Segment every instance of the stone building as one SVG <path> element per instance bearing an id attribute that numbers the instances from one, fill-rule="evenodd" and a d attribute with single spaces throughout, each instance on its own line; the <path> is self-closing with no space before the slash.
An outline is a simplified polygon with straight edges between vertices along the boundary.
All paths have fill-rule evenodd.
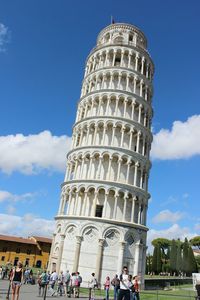
<path id="1" fill-rule="evenodd" d="M 153 113 L 151 103 L 153 91 L 152 82 L 154 70 L 154 66 L 147 49 L 147 40 L 143 33 L 136 27 L 130 24 L 116 23 L 108 26 L 102 30 L 98 36 L 96 47 L 92 49 L 87 59 L 80 99 L 78 105 L 76 120 L 73 128 L 72 147 L 67 156 L 67 169 L 62 189 L 59 211 L 56 217 L 56 231 L 54 235 L 50 261 L 50 269 L 80 271 L 86 283 L 92 272 L 95 272 L 97 279 L 102 283 L 107 275 L 112 277 L 115 273 L 120 273 L 123 265 L 127 265 L 131 274 L 143 275 L 145 271 L 146 239 L 147 230 L 146 219 L 149 195 L 148 190 L 148 177 L 151 166 L 149 155 L 152 140 L 151 123 Z"/>
<path id="2" fill-rule="evenodd" d="M 16 265 L 18 261 L 22 262 L 24 266 L 30 267 L 47 268 L 48 264 L 51 245 L 52 240 L 48 238 L 42 237 L 34 236 L 27 238 L 12 236 L 0 235 L 0 265 L 4 265 L 9 264 Z"/>

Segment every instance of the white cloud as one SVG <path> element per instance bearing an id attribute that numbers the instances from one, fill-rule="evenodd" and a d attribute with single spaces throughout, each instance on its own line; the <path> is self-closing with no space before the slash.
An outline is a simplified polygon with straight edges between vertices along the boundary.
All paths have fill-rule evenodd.
<path id="1" fill-rule="evenodd" d="M 12 201 L 14 202 L 23 200 L 27 200 L 32 198 L 37 194 L 35 193 L 27 193 L 19 195 L 10 193 L 10 192 L 2 190 L 0 190 L 0 202 L 8 201 Z"/>
<path id="2" fill-rule="evenodd" d="M 55 221 L 41 218 L 35 216 L 31 214 L 27 214 L 21 217 L 21 216 L 12 215 L 6 214 L 0 214 L 0 234 L 13 235 L 22 236 L 24 237 L 32 235 L 49 236 L 53 234 L 55 223 Z"/>
<path id="3" fill-rule="evenodd" d="M 186 122 L 176 121 L 174 122 L 171 131 L 167 129 L 161 129 L 156 135 L 155 133 L 152 145 L 151 156 L 154 159 L 166 160 L 175 159 L 182 159 L 189 158 L 196 155 L 200 155 L 200 143 L 198 142 L 200 139 L 200 115 L 192 115 Z"/>
<path id="4" fill-rule="evenodd" d="M 5 44 L 8 43 L 10 34 L 8 29 L 4 24 L 0 23 L 0 52 L 4 52 L 5 50 Z"/>
<path id="5" fill-rule="evenodd" d="M 200 235 L 200 223 L 196 223 L 198 224 L 195 224 L 195 230 L 199 231 L 199 234 L 197 235 Z"/>
<path id="6" fill-rule="evenodd" d="M 16 208 L 14 206 L 10 205 L 9 204 L 6 208 L 7 213 L 10 215 L 12 215 L 16 212 Z"/>
<path id="7" fill-rule="evenodd" d="M 181 227 L 177 224 L 173 224 L 172 226 L 166 229 L 160 230 L 151 229 L 148 231 L 147 238 L 148 252 L 152 252 L 153 248 L 151 244 L 152 240 L 156 239 L 157 238 L 166 238 L 171 240 L 181 238 L 179 239 L 183 241 L 186 237 L 189 239 L 190 239 L 198 234 L 193 231 L 191 232 L 189 228 L 187 227 Z"/>
<path id="8" fill-rule="evenodd" d="M 181 212 L 172 212 L 169 210 L 164 210 L 162 211 L 161 211 L 152 219 L 153 223 L 174 223 L 181 219 L 185 216 L 185 214 Z"/>
<path id="9" fill-rule="evenodd" d="M 0 136 L 0 170 L 5 173 L 10 174 L 15 171 L 17 171 L 26 174 L 37 174 L 43 170 L 64 172 L 66 164 L 66 155 L 70 147 L 71 142 L 71 138 L 65 135 L 61 136 L 54 136 L 48 131 L 44 131 L 40 133 L 32 135 L 25 136 L 22 134 L 11 135 L 5 136 Z"/>

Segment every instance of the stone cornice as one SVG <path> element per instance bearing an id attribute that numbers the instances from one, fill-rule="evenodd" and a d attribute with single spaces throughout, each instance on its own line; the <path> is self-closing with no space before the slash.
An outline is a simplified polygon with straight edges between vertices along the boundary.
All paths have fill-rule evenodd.
<path id="1" fill-rule="evenodd" d="M 150 198 L 150 194 L 144 190 L 138 187 L 132 185 L 114 181 L 103 180 L 93 179 L 94 180 L 86 179 L 81 179 L 79 180 L 72 180 L 64 182 L 61 184 L 61 188 L 62 188 L 66 185 L 76 184 L 80 184 L 81 185 L 85 183 L 88 184 L 94 184 L 98 185 L 98 187 L 102 185 L 105 186 L 109 187 L 122 189 L 130 192 L 130 193 L 134 193 L 141 195 L 146 199 L 148 199 Z"/>
<path id="2" fill-rule="evenodd" d="M 97 94 L 101 94 L 108 93 L 112 94 L 127 95 L 132 97 L 138 99 L 138 101 L 142 101 L 142 103 L 140 104 L 148 105 L 150 109 L 151 107 L 152 109 L 151 105 L 152 101 L 148 102 L 138 95 L 131 92 L 129 92 L 124 90 L 116 89 L 118 90 L 114 89 L 100 89 L 102 90 L 97 90 L 89 93 L 85 95 L 79 99 L 78 103 L 82 101 L 84 99 L 90 96 Z"/>
<path id="3" fill-rule="evenodd" d="M 82 147 L 78 147 L 71 150 L 67 153 L 67 160 L 72 153 L 80 152 L 81 150 L 85 150 L 86 153 L 89 150 L 95 151 L 96 150 L 104 150 L 104 152 L 112 150 L 115 154 L 116 152 L 120 154 L 120 152 L 123 156 L 125 154 L 128 156 L 135 158 L 140 162 L 144 163 L 145 164 L 149 165 L 149 168 L 151 168 L 151 164 L 150 160 L 141 154 L 127 149 L 117 147 L 107 146 L 86 146 Z"/>
<path id="4" fill-rule="evenodd" d="M 130 68 L 128 68 L 117 66 L 112 67 L 114 66 L 110 67 L 106 67 L 100 68 L 96 70 L 95 70 L 90 73 L 85 77 L 83 78 L 82 83 L 83 85 L 84 81 L 85 81 L 91 76 L 95 74 L 101 73 L 105 71 L 113 71 L 111 72 L 118 71 L 120 72 L 127 71 L 130 73 L 134 73 L 132 74 L 137 76 L 138 77 L 139 77 L 144 80 L 145 83 L 150 86 L 153 87 L 152 83 L 153 82 L 149 80 L 146 78 L 147 77 L 143 75 L 137 71 L 134 70 Z"/>
<path id="5" fill-rule="evenodd" d="M 111 219 L 101 218 L 95 217 L 91 217 L 85 216 L 87 217 L 82 216 L 78 216 L 72 215 L 71 216 L 67 215 L 59 215 L 55 217 L 55 220 L 76 220 L 74 219 L 81 220 L 86 220 L 91 222 L 92 221 L 103 223 L 105 223 L 122 226 L 123 227 L 139 229 L 146 232 L 149 230 L 146 226 L 134 223 L 129 222 L 125 222 Z"/>
<path id="6" fill-rule="evenodd" d="M 103 49 L 104 50 L 109 47 L 113 48 L 114 47 L 118 48 L 117 47 L 121 48 L 126 47 L 126 48 L 134 50 L 135 52 L 139 52 L 144 56 L 146 55 L 148 58 L 152 66 L 152 71 L 154 75 L 155 70 L 155 66 L 153 61 L 148 51 L 138 46 L 134 46 L 134 45 L 119 43 L 121 44 L 114 44 L 110 43 L 105 45 L 100 45 L 93 48 L 90 52 L 85 61 L 85 65 L 86 64 L 90 57 L 96 52 Z"/>
<path id="7" fill-rule="evenodd" d="M 113 116 L 112 117 L 102 116 L 90 116 L 92 117 L 85 118 L 75 123 L 72 128 L 74 129 L 79 125 L 83 123 L 85 125 L 84 123 L 86 123 L 91 120 L 92 121 L 97 120 L 101 121 L 102 120 L 112 121 L 113 123 L 113 120 L 120 121 L 121 121 L 126 124 L 133 125 L 138 131 L 142 131 L 145 135 L 148 135 L 151 139 L 152 142 L 153 136 L 150 130 L 139 123 L 130 119 Z"/>
<path id="8" fill-rule="evenodd" d="M 130 30 L 142 36 L 144 40 L 146 45 L 147 45 L 147 41 L 146 37 L 142 31 L 137 27 L 131 24 L 125 23 L 113 23 L 115 24 L 111 24 L 101 30 L 97 37 L 97 43 L 98 41 L 106 32 L 116 29 L 120 28 L 121 29 L 125 29 Z"/>

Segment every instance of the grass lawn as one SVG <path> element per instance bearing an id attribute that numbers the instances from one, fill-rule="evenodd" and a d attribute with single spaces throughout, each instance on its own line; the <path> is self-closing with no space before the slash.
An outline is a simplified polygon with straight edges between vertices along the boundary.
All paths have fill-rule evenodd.
<path id="1" fill-rule="evenodd" d="M 140 294 L 140 300 L 185 300 L 194 300 L 194 296 L 196 296 L 196 292 L 193 291 L 188 288 L 192 288 L 192 285 L 183 285 L 185 286 L 181 286 L 181 290 L 178 286 L 176 290 L 170 290 L 166 291 L 162 290 L 155 291 L 157 290 L 149 291 L 142 291 Z M 104 290 L 96 290 L 96 293 L 94 293 L 98 296 L 102 296 L 101 297 L 102 300 L 105 296 Z M 88 294 L 88 289 L 86 288 L 81 288 L 81 293 Z M 113 296 L 113 290 L 111 290 L 110 293 L 110 297 L 112 300 Z"/>

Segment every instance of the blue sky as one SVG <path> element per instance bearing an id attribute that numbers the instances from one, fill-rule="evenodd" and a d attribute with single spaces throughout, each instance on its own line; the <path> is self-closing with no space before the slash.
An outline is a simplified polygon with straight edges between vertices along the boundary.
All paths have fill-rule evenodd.
<path id="1" fill-rule="evenodd" d="M 60 193 L 60 185 L 63 181 L 65 169 L 65 156 L 70 144 L 70 139 L 80 92 L 86 58 L 95 43 L 99 31 L 110 23 L 110 18 L 112 14 L 116 22 L 132 23 L 143 30 L 148 40 L 148 49 L 155 63 L 154 94 L 153 102 L 154 114 L 153 124 L 154 142 L 152 149 L 152 167 L 149 184 L 149 190 L 152 196 L 149 205 L 148 215 L 149 241 L 157 236 L 178 237 L 200 235 L 199 169 L 200 165 L 200 83 L 199 79 L 200 65 L 199 55 L 200 51 L 200 4 L 198 0 L 138 1 L 128 0 L 122 1 L 91 1 L 22 0 L 14 1 L 0 0 L 0 179 L 0 233 L 7 234 L 27 235 L 32 234 L 51 235 L 54 223 L 53 219 L 58 209 Z"/>

